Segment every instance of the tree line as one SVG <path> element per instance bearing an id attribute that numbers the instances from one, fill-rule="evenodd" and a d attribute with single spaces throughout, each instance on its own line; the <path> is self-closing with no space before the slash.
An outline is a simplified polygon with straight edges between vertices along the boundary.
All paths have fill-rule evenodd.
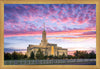
<path id="1" fill-rule="evenodd" d="M 31 53 L 29 58 L 26 54 L 24 55 L 23 53 L 19 52 L 19 53 L 15 51 L 11 54 L 12 53 L 5 53 L 4 51 L 4 60 L 21 60 L 24 59 L 22 60 L 26 59 L 30 59 L 28 60 L 32 59 L 36 60 L 37 59 L 41 60 L 39 59 L 65 59 L 66 57 L 64 53 L 63 54 L 63 55 L 56 56 L 50 55 L 51 56 L 45 55 L 42 53 L 44 52 L 40 50 L 42 49 L 38 49 L 38 50 L 35 56 L 34 52 L 31 52 Z"/>
<path id="2" fill-rule="evenodd" d="M 26 59 L 27 57 L 26 53 L 25 55 L 21 52 L 19 53 L 15 51 L 11 54 L 12 53 L 5 53 L 4 51 L 4 60 L 15 60 Z"/>
<path id="3" fill-rule="evenodd" d="M 32 59 L 36 60 L 36 59 L 40 60 L 45 59 L 49 59 L 47 60 L 52 59 L 89 59 L 96 58 L 96 55 L 94 51 L 92 51 L 89 53 L 86 51 L 77 51 L 73 54 L 75 55 L 70 55 L 66 56 L 64 53 L 61 55 L 56 56 L 50 55 L 51 56 L 45 55 L 42 53 L 44 52 L 40 50 L 42 49 L 38 49 L 38 50 L 35 56 L 34 52 L 31 52 L 31 53 L 29 58 L 26 54 L 20 53 L 22 52 L 19 53 L 15 51 L 11 54 L 12 53 L 5 53 L 4 51 L 4 60 L 16 60 L 29 59 L 29 60 Z"/>
<path id="4" fill-rule="evenodd" d="M 77 49 L 76 53 L 75 51 L 73 57 L 72 55 L 68 55 L 68 59 L 95 59 L 96 57 L 96 55 L 94 51 L 92 51 L 89 53 L 86 51 L 78 51 Z"/>

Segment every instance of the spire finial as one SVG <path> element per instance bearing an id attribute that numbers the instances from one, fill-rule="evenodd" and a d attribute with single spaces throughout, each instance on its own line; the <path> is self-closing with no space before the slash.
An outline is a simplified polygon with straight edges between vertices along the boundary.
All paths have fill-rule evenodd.
<path id="1" fill-rule="evenodd" d="M 45 29 L 45 22 L 44 24 L 44 31 Z"/>

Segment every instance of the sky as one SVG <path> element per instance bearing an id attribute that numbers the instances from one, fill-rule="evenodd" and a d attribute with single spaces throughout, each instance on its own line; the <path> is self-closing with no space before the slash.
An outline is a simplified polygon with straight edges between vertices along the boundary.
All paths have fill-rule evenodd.
<path id="1" fill-rule="evenodd" d="M 44 28 L 44 22 L 45 24 L 45 28 L 47 35 L 47 39 L 49 43 L 54 43 L 58 45 L 60 47 L 69 49 L 68 50 L 68 54 L 72 54 L 77 50 L 87 50 L 88 52 L 92 50 L 94 50 L 96 53 L 96 5 L 94 4 L 5 4 L 4 7 L 4 51 L 7 52 L 20 51 L 24 53 L 25 53 L 27 48 L 29 44 L 38 45 L 40 44 L 42 37 L 42 32 Z"/>

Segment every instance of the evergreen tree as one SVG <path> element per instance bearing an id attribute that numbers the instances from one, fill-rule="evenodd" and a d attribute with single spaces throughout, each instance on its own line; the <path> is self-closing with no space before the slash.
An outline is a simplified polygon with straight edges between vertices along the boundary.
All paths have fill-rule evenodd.
<path id="1" fill-rule="evenodd" d="M 12 58 L 10 53 L 5 53 L 4 51 L 4 60 L 11 60 Z"/>
<path id="2" fill-rule="evenodd" d="M 17 53 L 18 57 L 18 59 L 24 59 L 24 56 L 22 52 L 18 52 L 20 53 Z"/>
<path id="3" fill-rule="evenodd" d="M 96 55 L 94 51 L 91 51 L 89 54 L 89 58 L 96 58 Z"/>
<path id="4" fill-rule="evenodd" d="M 25 53 L 24 58 L 27 58 L 27 55 Z"/>
<path id="5" fill-rule="evenodd" d="M 34 59 L 34 52 L 32 50 L 30 57 L 30 59 Z"/>
<path id="6" fill-rule="evenodd" d="M 14 60 L 18 59 L 18 53 L 14 51 L 12 54 L 12 59 Z"/>
<path id="7" fill-rule="evenodd" d="M 74 54 L 74 56 L 76 59 L 79 58 L 86 59 L 84 58 L 89 58 L 90 56 L 87 51 L 76 51 Z"/>
<path id="8" fill-rule="evenodd" d="M 74 54 L 75 57 L 78 58 L 79 58 L 80 51 L 77 50 Z"/>
<path id="9" fill-rule="evenodd" d="M 19 60 L 22 59 L 27 58 L 27 57 L 26 53 L 25 55 L 21 52 L 17 53 L 19 52 L 14 51 L 12 54 L 8 53 L 5 53 L 4 51 L 4 60 L 13 60 L 11 59 L 15 60 Z"/>
<path id="10" fill-rule="evenodd" d="M 40 48 L 39 48 L 36 54 L 36 58 L 39 59 L 44 59 L 44 55 Z"/>
<path id="11" fill-rule="evenodd" d="M 66 57 L 65 53 L 62 54 L 62 59 L 65 59 Z"/>
<path id="12" fill-rule="evenodd" d="M 88 55 L 87 51 L 80 51 L 80 52 L 79 58 L 86 59 L 84 58 L 88 58 L 89 55 Z"/>

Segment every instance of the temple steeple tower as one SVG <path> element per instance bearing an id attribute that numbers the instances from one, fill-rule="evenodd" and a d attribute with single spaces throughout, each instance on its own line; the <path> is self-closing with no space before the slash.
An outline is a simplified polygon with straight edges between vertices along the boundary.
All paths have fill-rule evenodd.
<path id="1" fill-rule="evenodd" d="M 42 39 L 40 45 L 42 46 L 46 46 L 47 44 L 46 35 L 45 26 L 45 22 L 44 25 L 44 29 L 42 33 Z"/>
<path id="2" fill-rule="evenodd" d="M 44 24 L 44 32 L 45 30 L 45 22 Z"/>

